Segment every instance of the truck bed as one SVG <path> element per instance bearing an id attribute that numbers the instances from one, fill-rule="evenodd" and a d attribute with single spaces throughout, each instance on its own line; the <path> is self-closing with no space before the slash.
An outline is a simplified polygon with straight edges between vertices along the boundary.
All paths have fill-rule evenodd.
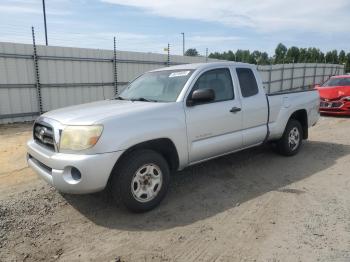
<path id="1" fill-rule="evenodd" d="M 313 89 L 308 89 L 306 90 L 293 90 L 273 93 L 267 94 L 267 98 L 269 103 L 269 114 L 268 118 L 269 128 L 270 133 L 269 136 L 269 140 L 279 139 L 284 129 L 289 118 L 288 116 L 293 112 L 290 111 L 302 110 L 306 111 L 308 117 L 307 121 L 308 127 L 314 125 L 317 121 L 319 117 L 319 94 L 317 90 Z"/>

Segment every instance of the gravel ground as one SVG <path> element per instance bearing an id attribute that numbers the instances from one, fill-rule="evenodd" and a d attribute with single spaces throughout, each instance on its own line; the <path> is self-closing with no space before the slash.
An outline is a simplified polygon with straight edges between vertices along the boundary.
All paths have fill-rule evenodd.
<path id="1" fill-rule="evenodd" d="M 350 261 L 350 118 L 321 118 L 318 124 L 310 130 L 310 138 L 297 156 L 288 158 L 277 155 L 267 146 L 257 148 L 220 158 L 185 170 L 174 175 L 170 192 L 159 208 L 145 214 L 131 214 L 122 207 L 112 202 L 107 192 L 79 196 L 60 194 L 37 177 L 27 166 L 25 160 L 25 141 L 31 136 L 31 124 L 0 126 L 0 261 L 281 261 Z"/>

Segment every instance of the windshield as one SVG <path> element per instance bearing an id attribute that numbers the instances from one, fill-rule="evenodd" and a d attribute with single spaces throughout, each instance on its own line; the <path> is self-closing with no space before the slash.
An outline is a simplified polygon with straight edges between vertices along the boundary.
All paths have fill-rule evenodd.
<path id="1" fill-rule="evenodd" d="M 325 87 L 338 86 L 350 86 L 350 78 L 332 78 L 328 80 L 321 86 Z"/>
<path id="2" fill-rule="evenodd" d="M 121 93 L 119 97 L 120 99 L 131 100 L 147 101 L 156 102 L 175 102 L 178 96 L 189 78 L 193 72 L 193 70 L 165 70 L 163 71 L 149 72 L 142 75 L 129 84 L 129 86 Z"/>

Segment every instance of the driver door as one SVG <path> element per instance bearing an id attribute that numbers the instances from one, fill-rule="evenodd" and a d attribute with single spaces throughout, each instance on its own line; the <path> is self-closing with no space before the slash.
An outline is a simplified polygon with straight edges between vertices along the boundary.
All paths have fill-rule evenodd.
<path id="1" fill-rule="evenodd" d="M 218 68 L 203 72 L 197 79 L 190 92 L 189 97 L 191 96 L 193 91 L 199 89 L 212 88 L 215 93 L 215 100 L 211 102 L 192 106 L 186 106 L 185 110 L 186 118 L 189 149 L 189 160 L 190 164 L 237 150 L 241 148 L 243 143 L 242 130 L 242 122 L 241 101 L 239 100 L 232 81 L 231 70 L 228 68 Z"/>

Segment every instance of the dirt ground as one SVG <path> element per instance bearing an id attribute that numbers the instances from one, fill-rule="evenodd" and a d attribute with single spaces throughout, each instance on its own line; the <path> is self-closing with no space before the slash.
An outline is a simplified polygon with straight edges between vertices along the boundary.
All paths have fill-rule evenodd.
<path id="1" fill-rule="evenodd" d="M 27 166 L 25 160 L 25 142 L 31 135 L 31 124 L 0 126 L 0 261 L 190 261 L 350 261 L 350 118 L 323 118 L 310 131 L 310 138 L 297 156 L 288 158 L 277 155 L 267 146 L 257 148 L 217 159 L 185 170 L 174 175 L 170 192 L 158 208 L 145 214 L 133 214 L 111 201 L 107 192 L 88 195 L 62 195 L 38 178 Z"/>

